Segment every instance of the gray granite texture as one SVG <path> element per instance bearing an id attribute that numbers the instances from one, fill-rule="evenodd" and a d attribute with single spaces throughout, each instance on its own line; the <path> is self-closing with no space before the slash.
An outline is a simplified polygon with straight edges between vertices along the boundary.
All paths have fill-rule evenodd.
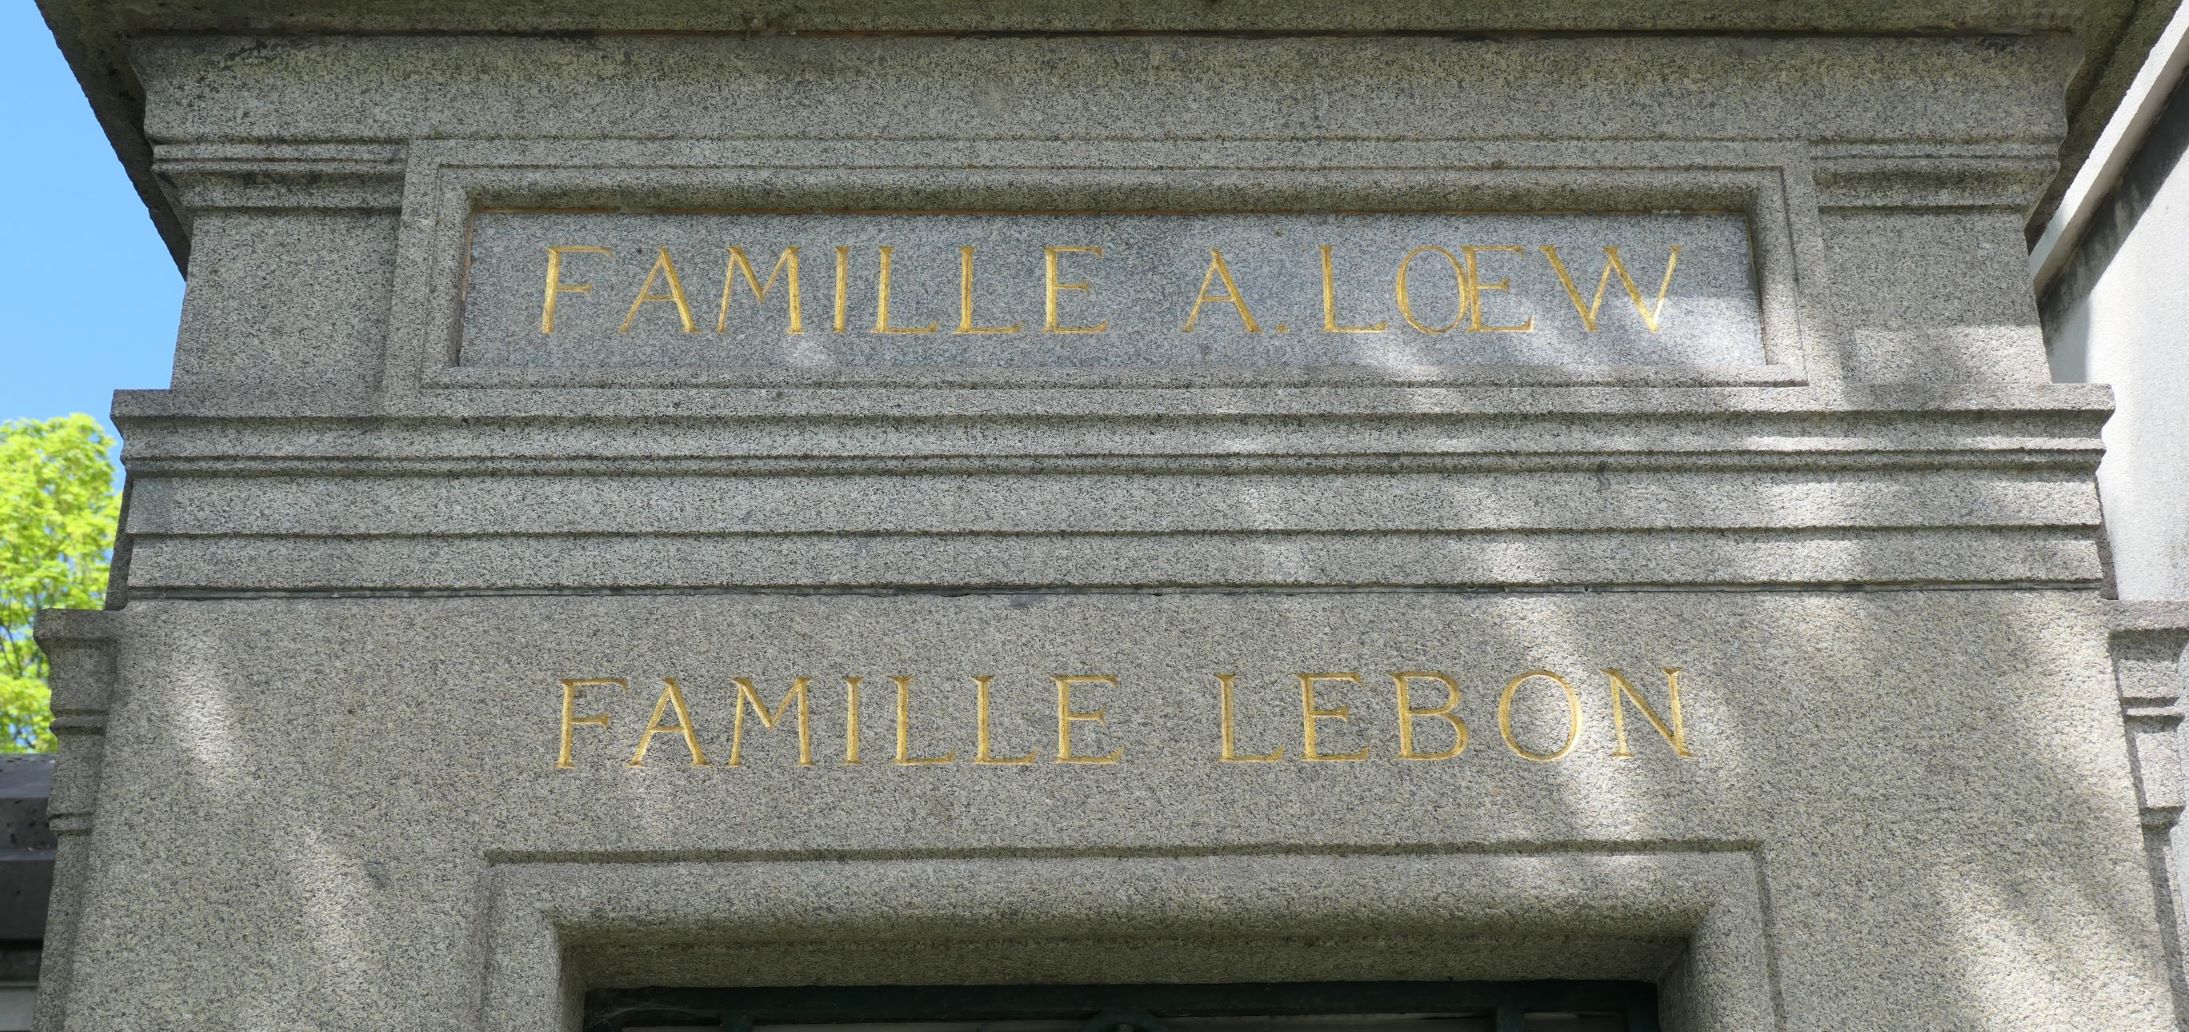
<path id="1" fill-rule="evenodd" d="M 1152 214 L 1148 215 L 626 214 L 483 211 L 470 223 L 457 362 L 475 366 L 914 366 L 1095 368 L 1141 366 L 1413 367 L 1481 363 L 1553 365 L 1742 365 L 1765 361 L 1747 225 L 1738 215 Z"/>
<path id="2" fill-rule="evenodd" d="M 567 1029 L 587 984 L 1622 977 L 1658 980 L 1670 1029 L 2162 1029 L 2177 1022 L 2130 745 L 2106 650 L 2092 481 L 2106 390 L 2045 384 L 2017 221 L 2053 173 L 2086 8 L 2049 4 L 1564 6 L 1410 5 L 892 5 L 522 12 L 373 4 L 305 17 L 228 7 L 51 7 L 114 72 L 165 209 L 196 242 L 173 389 L 118 400 L 133 485 L 114 615 L 53 632 L 79 680 L 64 782 L 97 789 L 76 815 L 67 967 L 43 1006 L 47 1029 Z M 1166 228 L 1118 217 L 1105 239 L 1184 243 L 1183 224 L 1272 256 L 1276 229 L 1423 226 L 1451 212 L 1513 228 L 1712 225 L 1695 269 L 1750 288 L 1701 348 L 1619 324 L 1620 362 L 1500 340 L 1493 363 L 1314 354 L 1320 291 L 1291 272 L 1274 361 L 1250 365 L 1246 336 L 1132 334 L 1127 351 L 998 352 L 1003 335 L 953 337 L 948 233 L 902 253 L 918 365 L 858 347 L 817 359 L 879 375 L 827 378 L 786 350 L 740 368 L 698 363 L 656 301 L 618 335 L 629 284 L 563 295 L 569 353 L 514 350 L 543 296 L 540 226 L 589 225 L 713 249 L 731 214 L 757 212 L 797 230 L 873 232 L 889 218 L 812 212 L 924 212 L 1004 245 L 1088 212 L 1173 212 Z M 1036 320 L 1024 260 L 975 291 L 985 322 Z M 799 676 L 809 680 L 810 767 L 795 722 L 738 707 L 737 677 L 773 707 Z M 1620 695 L 1608 667 L 1669 720 L 1671 666 L 1682 670 L 1678 743 Z M 1115 320 L 1152 319 L 1199 282 L 1194 269 L 1132 302 Z M 643 735 L 674 677 L 694 732 Z M 664 33 L 526 35 L 625 13 Z M 1222 763 L 1222 674 L 1236 675 L 1233 753 L 1284 760 Z M 721 268 L 699 264 L 687 282 L 711 337 Z M 861 763 L 848 765 L 846 676 L 862 677 Z M 1270 27 L 1276 34 L 1107 33 L 1133 18 L 1154 29 Z M 1516 25 L 1677 31 L 1451 34 Z M 1401 723 L 1392 674 L 1412 671 L 1416 719 Z M 827 288 L 806 291 L 808 322 L 829 325 Z M 985 750 L 975 677 L 993 679 Z M 1060 719 L 1055 676 L 1083 680 Z M 627 284 L 578 255 L 587 282 Z"/>
<path id="3" fill-rule="evenodd" d="M 951 254 L 907 255 L 897 274 L 925 301 L 938 334 L 887 337 L 926 349 L 900 386 L 1056 388 L 1096 377 L 1106 387 L 1319 383 L 1334 369 L 1367 386 L 1437 381 L 1436 369 L 1462 369 L 1470 382 L 1693 385 L 2043 381 L 2033 305 L 2005 286 L 2019 271 L 2017 213 L 2050 175 L 2061 125 L 2056 89 L 2075 52 L 2054 37 L 1725 38 L 1681 36 L 1482 40 L 1336 36 L 1258 40 L 1181 36 L 1008 39 L 959 37 L 221 38 L 168 36 L 144 39 L 134 57 L 166 188 L 204 233 L 209 271 L 254 269 L 270 248 L 328 271 L 253 297 L 193 296 L 179 348 L 191 392 L 283 395 L 418 412 L 436 390 L 548 387 L 841 386 L 816 372 L 871 365 L 871 354 L 836 355 L 816 336 L 733 377 L 691 375 L 694 350 L 657 341 L 667 303 L 650 303 L 603 373 L 588 376 L 569 354 L 513 366 L 507 340 L 464 345 L 458 286 L 512 310 L 477 314 L 509 333 L 525 294 L 539 302 L 541 243 L 506 244 L 503 230 L 567 216 L 496 214 L 491 209 L 1014 212 L 1175 211 L 1234 226 L 1243 212 L 1388 212 L 1386 229 L 1456 210 L 1484 219 L 1575 220 L 1573 213 L 1721 212 L 1748 219 L 1757 341 L 1735 275 L 1702 283 L 1728 306 L 1707 348 L 1636 331 L 1618 284 L 1595 342 L 1641 341 L 1643 348 L 1529 347 L 1574 329 L 1546 263 L 1524 255 L 1510 302 L 1553 306 L 1543 334 L 1410 334 L 1389 310 L 1351 325 L 1387 322 L 1396 336 L 1298 333 L 1321 322 L 1313 267 L 1283 277 L 1291 303 L 1254 342 L 1270 361 L 1256 367 L 1199 336 L 1132 335 L 1156 362 L 1124 366 L 1086 340 L 1051 334 L 1054 351 L 1001 352 L 1009 336 L 955 335 Z M 263 339 L 271 326 L 296 326 L 275 356 L 306 354 L 323 335 L 327 369 L 238 364 L 230 338 Z M 1190 264 L 1130 314 L 1161 324 L 1199 279 Z M 715 326 L 721 269 L 692 269 L 696 325 Z M 573 337 L 604 310 L 615 287 L 561 297 Z M 377 375 L 347 365 L 382 313 L 386 338 Z M 1735 244 L 1688 251 L 1696 273 L 1731 272 Z M 941 215 L 1001 233 L 1031 232 L 1039 220 Z M 1367 277 L 1384 297 L 1390 270 L 1372 276 L 1339 245 L 1335 275 Z M 981 288 L 1024 297 L 1022 261 Z M 389 254 L 396 277 L 330 271 Z M 1044 377 L 972 378 L 999 363 Z M 1579 262 L 1578 285 L 1592 294 L 1600 262 Z M 579 390 L 567 410 L 590 411 L 601 394 Z M 1674 215 L 1602 215 L 1635 226 Z M 336 315 L 324 329 L 297 324 L 320 310 Z M 805 264 L 816 280 L 830 271 L 826 252 Z M 679 235 L 716 220 L 681 214 Z M 1311 348 L 1335 338 L 1350 346 L 1334 357 Z M 1170 371 L 1169 376 L 1119 377 L 1121 368 Z M 649 215 L 582 216 L 636 225 Z M 808 228 L 851 224 L 805 215 Z"/>
<path id="4" fill-rule="evenodd" d="M 2153 1032 L 2175 1021 L 2099 611 L 2077 592 L 1961 591 L 1824 595 L 1687 593 L 1513 597 L 1446 595 L 521 598 L 134 602 L 126 609 L 66 1014 L 71 1029 L 553 1029 L 572 985 L 671 975 L 712 982 L 1120 980 L 1148 977 L 1520 977 L 1601 973 L 1665 978 L 1683 1029 L 2085 1029 Z M 1470 737 L 1453 759 L 1402 760 L 1392 671 L 1449 675 Z M 800 766 L 795 708 L 771 731 L 747 708 L 737 743 L 738 677 L 772 709 L 797 677 L 809 677 L 810 766 Z M 1666 667 L 1679 667 L 1681 756 L 1628 699 L 1621 759 L 1608 667 L 1670 722 Z M 1108 675 L 1073 687 L 1072 755 L 1118 757 L 1114 764 L 1059 763 L 1055 675 Z M 669 677 L 677 680 L 706 766 L 677 732 L 643 735 Z M 1235 755 L 1285 753 L 1276 763 L 1222 763 L 1220 672 L 1234 674 Z M 1299 673 L 1317 673 L 1318 753 L 1366 759 L 1306 763 Z M 846 674 L 863 677 L 860 764 L 846 764 Z M 565 679 L 622 678 L 573 690 L 570 768 L 558 768 Z M 904 756 L 952 763 L 897 764 L 895 676 L 911 678 Z M 1413 747 L 1432 756 L 1457 744 L 1447 721 L 1421 717 Z M 1509 742 L 1498 712 L 1512 678 L 1541 669 L 1572 683 L 1577 722 L 1556 683 L 1539 676 L 1511 690 Z M 989 750 L 981 765 L 974 677 L 992 677 Z M 1413 706 L 1440 705 L 1443 683 L 1417 676 Z"/>
<path id="5" fill-rule="evenodd" d="M 258 0 L 203 0 L 185 5 L 142 6 L 93 0 L 42 0 L 41 7 L 179 262 L 189 253 L 188 217 L 174 210 L 155 173 L 140 121 L 142 87 L 127 64 L 129 42 L 155 33 L 261 32 L 266 34 L 396 32 L 579 34 L 628 31 L 756 34 L 814 32 L 1086 33 L 1123 31 L 1336 34 L 1533 32 L 1840 33 L 2071 34 L 2084 45 L 2085 57 L 2065 84 L 2066 109 L 2074 114 L 2062 156 L 2064 170 L 2045 184 L 2033 218 L 2041 221 L 2101 129 L 2174 6 L 2171 0 L 1972 0 L 1765 4 L 1720 0 L 1645 3 L 1551 2 L 1332 4 L 1313 0 L 1237 3 L 1167 0 L 1000 4 L 979 0 L 931 0 L 915 3 L 658 0 L 610 5 L 585 3 L 485 4 L 383 0 L 304 9 Z"/>
<path id="6" fill-rule="evenodd" d="M 171 383 L 179 391 L 246 382 L 315 383 L 353 392 L 369 392 L 384 364 L 387 298 L 393 273 L 395 216 L 391 213 L 252 211 L 211 214 L 196 221 L 196 233 L 203 246 L 189 273 Z"/>
<path id="7" fill-rule="evenodd" d="M 1023 39 L 956 36 L 793 37 L 609 36 L 586 39 L 479 36 L 183 36 L 140 40 L 132 60 L 147 89 L 144 130 L 155 144 L 273 140 L 332 142 L 421 139 L 645 140 L 788 139 L 920 140 L 947 166 L 961 141 L 1010 138 L 1081 142 L 1162 138 L 1286 140 L 1773 139 L 1982 141 L 2059 134 L 2059 84 L 2078 56 L 2073 42 L 2056 37 L 1599 37 L 1477 40 L 1402 36 L 1319 36 L 1254 39 L 1154 34 Z M 1828 81 L 1834 93 L 1826 105 L 1809 88 Z"/>
<path id="8" fill-rule="evenodd" d="M 1106 37 L 760 37 L 498 37 L 146 38 L 136 52 L 150 129 L 175 198 L 209 227 L 179 349 L 193 375 L 170 394 L 122 401 L 136 488 L 127 540 L 135 598 L 302 592 L 810 589 L 1735 587 L 2093 585 L 2099 577 L 2089 476 L 2104 392 L 2046 387 L 2012 219 L 2050 174 L 2071 47 L 2058 38 L 1637 36 L 1527 39 Z M 663 366 L 684 344 L 660 301 L 624 336 L 649 362 L 586 367 L 594 341 L 548 365 L 463 342 L 458 284 L 507 278 L 505 324 L 537 319 L 544 270 L 497 272 L 493 233 L 545 215 L 474 217 L 484 209 L 614 210 L 599 220 L 705 234 L 729 216 L 642 215 L 689 210 L 1025 212 L 998 225 L 1051 224 L 1067 211 L 1175 210 L 1214 224 L 1254 211 L 1491 212 L 1479 218 L 1537 220 L 1557 212 L 1719 211 L 1747 219 L 1763 363 L 1621 366 L 1550 363 L 1199 366 L 1183 335 L 1133 338 L 1158 365 L 1104 366 L 1111 353 L 1050 349 L 1018 379 L 977 376 L 1005 336 L 914 336 L 928 361 L 860 378 L 820 346 L 813 365 Z M 560 298 L 570 327 L 629 306 L 604 288 Z M 287 260 L 325 271 L 392 263 L 393 279 L 347 272 L 264 281 Z M 713 268 L 691 271 L 705 330 L 720 288 Z M 808 322 L 827 326 L 827 288 L 807 290 Z M 784 224 L 846 226 L 845 216 L 782 216 Z M 1266 334 L 1285 343 L 1384 335 Z"/>
<path id="9" fill-rule="evenodd" d="M 1913 387 L 1849 391 L 1138 391 L 1129 407 L 1114 391 L 990 392 L 972 412 L 955 393 L 721 391 L 703 411 L 666 412 L 683 400 L 621 394 L 629 415 L 568 419 L 547 391 L 493 391 L 501 412 L 406 420 L 264 417 L 248 405 L 178 420 L 172 395 L 128 395 L 121 414 L 135 483 L 126 528 L 131 590 L 139 596 L 279 591 L 811 588 L 1560 587 L 2098 584 L 2097 508 L 2090 477 L 2106 395 L 2093 387 L 1960 391 Z"/>
<path id="10" fill-rule="evenodd" d="M 1824 217 L 1824 237 L 1835 256 L 1832 305 L 1844 345 L 1847 376 L 1858 381 L 1894 382 L 1932 378 L 1955 382 L 1983 379 L 2046 382 L 2042 328 L 2030 317 L 2032 297 L 2015 213 L 1836 211 Z"/>

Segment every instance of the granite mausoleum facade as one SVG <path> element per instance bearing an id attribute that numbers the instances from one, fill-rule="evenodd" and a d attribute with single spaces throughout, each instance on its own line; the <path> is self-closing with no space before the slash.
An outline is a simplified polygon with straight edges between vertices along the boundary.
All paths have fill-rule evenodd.
<path id="1" fill-rule="evenodd" d="M 1085 3 L 483 5 L 374 2 L 301 13 L 235 0 L 166 7 L 44 0 L 48 17 L 188 273 L 172 389 L 118 395 L 130 489 L 109 612 L 49 614 L 39 638 L 55 659 L 57 876 L 37 1019 L 44 1030 L 299 1029 L 561 1030 L 1035 1018 L 1145 1029 L 1256 1016 L 1445 1014 L 1456 1028 L 2176 1029 L 2183 984 L 2167 832 L 2179 810 L 2180 625 L 2105 601 L 2095 474 L 2108 390 L 2049 381 L 2023 234 L 2058 194 L 2060 162 L 2166 12 L 2138 3 L 1528 4 Z"/>

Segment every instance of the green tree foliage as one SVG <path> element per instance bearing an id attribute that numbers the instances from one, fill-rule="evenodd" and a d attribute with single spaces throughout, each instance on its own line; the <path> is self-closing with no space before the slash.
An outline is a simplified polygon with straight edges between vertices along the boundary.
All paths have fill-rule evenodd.
<path id="1" fill-rule="evenodd" d="M 109 454 L 113 442 L 88 415 L 78 414 L 47 420 L 20 420 L 0 423 L 0 753 L 52 750 L 48 663 L 30 636 L 34 617 L 43 608 L 97 608 L 102 604 L 119 506 Z"/>

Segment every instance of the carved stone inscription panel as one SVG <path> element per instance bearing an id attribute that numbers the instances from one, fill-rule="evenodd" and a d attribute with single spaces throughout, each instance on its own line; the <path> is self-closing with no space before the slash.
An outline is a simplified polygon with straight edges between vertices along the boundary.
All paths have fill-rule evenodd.
<path id="1" fill-rule="evenodd" d="M 473 216 L 456 364 L 479 367 L 607 367 L 1111 369 L 1201 367 L 1347 367 L 1398 372 L 1451 365 L 1756 367 L 1766 362 L 1747 220 L 1739 214 L 1148 214 L 1126 215 L 651 213 L 485 211 Z"/>

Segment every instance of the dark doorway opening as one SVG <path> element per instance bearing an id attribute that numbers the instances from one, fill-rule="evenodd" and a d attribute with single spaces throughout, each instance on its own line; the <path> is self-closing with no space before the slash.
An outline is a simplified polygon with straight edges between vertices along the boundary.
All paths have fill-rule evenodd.
<path id="1" fill-rule="evenodd" d="M 1651 983 L 1624 981 L 1518 981 L 1514 982 L 1375 982 L 1100 985 L 888 986 L 708 989 L 662 987 L 598 989 L 586 993 L 584 1032 L 1657 1032 L 1657 989 Z"/>

